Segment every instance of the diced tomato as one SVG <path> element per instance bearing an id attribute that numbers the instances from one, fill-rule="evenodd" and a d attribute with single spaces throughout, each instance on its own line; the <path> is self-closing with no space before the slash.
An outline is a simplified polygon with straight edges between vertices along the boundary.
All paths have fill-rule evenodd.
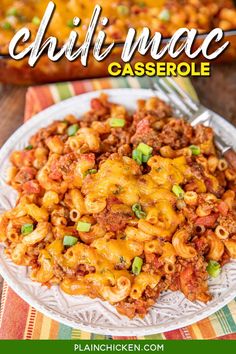
<path id="1" fill-rule="evenodd" d="M 60 171 L 56 170 L 52 171 L 49 175 L 49 178 L 56 181 L 61 181 L 62 177 L 62 173 Z"/>
<path id="2" fill-rule="evenodd" d="M 37 170 L 35 168 L 31 167 L 22 167 L 19 171 L 15 177 L 15 182 L 20 183 L 22 184 L 35 178 L 36 174 L 37 174 Z"/>
<path id="3" fill-rule="evenodd" d="M 143 134 L 144 134 L 149 131 L 151 130 L 150 124 L 148 119 L 144 118 L 146 119 L 142 119 L 139 123 L 138 121 L 136 132 L 136 134 L 142 133 Z"/>
<path id="4" fill-rule="evenodd" d="M 183 279 L 186 279 L 188 283 L 190 281 L 194 272 L 194 269 L 192 265 L 188 265 L 181 273 Z"/>
<path id="5" fill-rule="evenodd" d="M 227 204 L 223 201 L 221 201 L 218 205 L 218 209 L 221 215 L 226 216 L 228 214 L 229 208 Z"/>
<path id="6" fill-rule="evenodd" d="M 95 110 L 98 110 L 103 108 L 103 105 L 101 101 L 97 98 L 93 98 L 91 101 L 91 108 Z"/>
<path id="7" fill-rule="evenodd" d="M 24 192 L 28 194 L 40 194 L 42 190 L 37 180 L 32 180 L 30 181 L 29 181 L 25 183 L 24 182 L 23 188 L 22 186 Z"/>
<path id="8" fill-rule="evenodd" d="M 210 215 L 197 218 L 195 223 L 197 224 L 195 225 L 202 225 L 208 227 L 213 227 L 219 215 L 218 213 L 215 213 Z"/>
<path id="9" fill-rule="evenodd" d="M 87 154 L 81 154 L 79 158 L 81 160 L 91 162 L 93 164 L 95 164 L 95 155 L 93 153 L 89 153 Z"/>

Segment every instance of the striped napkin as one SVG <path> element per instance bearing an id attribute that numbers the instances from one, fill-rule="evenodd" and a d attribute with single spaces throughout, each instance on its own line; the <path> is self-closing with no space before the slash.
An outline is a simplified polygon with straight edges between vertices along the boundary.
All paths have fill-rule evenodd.
<path id="1" fill-rule="evenodd" d="M 134 337 L 114 337 L 94 334 L 74 329 L 50 319 L 34 309 L 12 291 L 5 282 L 3 286 L 0 313 L 0 339 L 137 339 Z M 109 88 L 149 88 L 151 79 L 143 78 L 112 78 L 88 80 L 70 83 L 61 83 L 29 88 L 26 96 L 25 121 L 29 119 L 33 115 L 55 103 L 75 95 L 94 90 Z M 160 334 L 142 337 L 136 337 L 139 339 L 236 339 L 236 299 L 213 315 L 193 325 Z M 178 78 L 179 83 L 193 96 L 197 95 L 188 79 Z"/>

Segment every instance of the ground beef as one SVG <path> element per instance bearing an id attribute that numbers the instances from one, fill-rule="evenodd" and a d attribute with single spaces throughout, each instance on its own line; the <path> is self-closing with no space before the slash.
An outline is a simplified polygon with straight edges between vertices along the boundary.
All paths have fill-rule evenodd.
<path id="1" fill-rule="evenodd" d="M 106 95 L 102 95 L 98 98 L 95 98 L 91 100 L 91 110 L 86 113 L 81 121 L 81 127 L 85 127 L 90 126 L 93 121 L 103 121 L 107 120 L 110 116 L 110 113 L 112 104 L 108 102 L 107 97 Z"/>
<path id="2" fill-rule="evenodd" d="M 207 240 L 205 236 L 203 236 L 197 237 L 199 236 L 195 237 L 192 241 L 194 244 L 194 248 L 197 250 L 198 254 L 204 255 L 204 254 L 208 253 L 209 249 L 209 245 Z"/>
<path id="3" fill-rule="evenodd" d="M 141 317 L 144 317 L 147 312 L 148 308 L 152 306 L 155 302 L 154 300 L 150 299 L 147 302 L 141 299 L 130 302 L 128 302 L 122 301 L 116 305 L 116 308 L 117 310 L 120 314 L 128 316 L 130 318 L 132 318 L 136 316 L 137 315 Z"/>
<path id="4" fill-rule="evenodd" d="M 212 128 L 201 125 L 197 125 L 194 130 L 194 132 L 193 143 L 197 145 L 201 144 L 205 142 L 213 139 L 213 132 Z"/>
<path id="5" fill-rule="evenodd" d="M 222 267 L 229 262 L 230 262 L 230 255 L 225 251 L 223 255 L 222 256 L 222 260 L 220 261 L 221 267 Z"/>
<path id="6" fill-rule="evenodd" d="M 139 121 L 144 118 L 148 116 L 152 116 L 155 120 L 157 120 L 172 116 L 172 111 L 171 107 L 161 100 L 156 97 L 153 97 L 146 101 L 144 100 L 139 100 L 138 103 L 139 108 L 134 117 L 134 121 L 138 122 Z"/>
<path id="7" fill-rule="evenodd" d="M 154 154 L 160 149 L 161 145 L 159 136 L 158 132 L 151 127 L 149 120 L 145 118 L 146 119 L 141 120 L 137 125 L 137 128 L 135 134 L 131 137 L 131 142 L 134 146 L 135 147 L 140 143 L 142 142 L 148 145 L 153 147 L 153 152 Z"/>
<path id="8" fill-rule="evenodd" d="M 161 267 L 163 266 L 163 262 L 161 262 L 159 261 L 160 257 L 161 256 L 153 253 L 148 253 L 147 252 L 146 257 L 145 271 L 152 272 L 158 272 Z"/>
<path id="9" fill-rule="evenodd" d="M 118 152 L 119 148 L 130 143 L 130 136 L 131 138 L 129 131 L 125 131 L 121 128 L 115 128 L 117 129 L 112 129 L 111 132 L 105 139 L 101 140 L 101 152 L 107 152 L 111 153 Z"/>
<path id="10" fill-rule="evenodd" d="M 180 288 L 186 297 L 191 301 L 199 300 L 205 302 L 209 301 L 211 297 L 208 292 L 208 288 L 207 284 L 208 274 L 206 270 L 206 264 L 203 257 L 199 257 L 197 260 L 193 261 L 180 260 L 181 267 L 180 276 Z"/>
<path id="11" fill-rule="evenodd" d="M 45 140 L 51 136 L 54 135 L 56 135 L 58 130 L 58 121 L 56 121 L 47 127 L 43 128 L 42 128 L 34 135 L 31 137 L 30 141 L 30 145 L 40 147 L 47 147 L 45 143 Z"/>
<path id="12" fill-rule="evenodd" d="M 50 169 L 49 178 L 56 181 L 60 181 L 64 178 L 67 177 L 74 168 L 74 164 L 76 164 L 78 160 L 78 157 L 76 153 L 71 152 L 64 155 L 62 155 L 58 158 L 53 160 L 50 166 Z"/>
<path id="13" fill-rule="evenodd" d="M 131 209 L 127 208 L 124 203 L 123 205 L 116 197 L 110 197 L 107 201 L 107 205 L 105 209 L 100 213 L 96 214 L 93 215 L 97 222 L 101 224 L 108 232 L 114 232 L 124 230 L 128 222 L 132 217 L 133 214 Z M 114 212 L 114 206 L 118 206 L 116 205 L 120 206 L 120 211 Z M 126 208 L 122 209 L 122 207 L 123 206 Z"/>
<path id="14" fill-rule="evenodd" d="M 208 192 L 213 194 L 218 198 L 220 198 L 224 192 L 224 189 L 219 183 L 215 184 L 211 178 L 205 177 L 204 180 L 204 182 L 206 186 Z"/>
<path id="15" fill-rule="evenodd" d="M 232 213 L 228 213 L 227 216 L 219 216 L 218 221 L 220 225 L 224 228 L 231 234 L 235 234 L 236 232 L 236 216 Z"/>
<path id="16" fill-rule="evenodd" d="M 170 119 L 168 123 L 163 127 L 162 131 L 159 136 L 160 141 L 162 145 L 168 145 L 172 147 L 170 148 L 177 149 L 178 149 L 186 147 L 190 145 L 191 145 L 192 138 L 193 134 L 193 128 L 186 122 L 180 119 Z"/>
<path id="17" fill-rule="evenodd" d="M 191 167 L 191 174 L 196 178 L 202 180 L 204 175 L 204 170 L 203 166 L 195 161 L 193 157 L 190 157 L 192 158 L 188 160 L 188 162 Z"/>

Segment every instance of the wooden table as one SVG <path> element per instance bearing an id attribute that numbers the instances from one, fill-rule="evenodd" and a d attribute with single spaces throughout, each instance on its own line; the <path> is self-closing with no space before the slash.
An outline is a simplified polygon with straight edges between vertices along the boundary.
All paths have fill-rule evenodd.
<path id="1" fill-rule="evenodd" d="M 212 67 L 212 74 L 211 78 L 193 78 L 192 82 L 202 103 L 223 116 L 236 126 L 236 63 L 224 65 L 219 65 Z M 22 124 L 25 101 L 25 96 L 27 89 L 26 87 L 0 86 L 0 146 L 4 143 L 11 134 Z M 0 276 L 0 294 L 2 286 L 2 280 Z"/>

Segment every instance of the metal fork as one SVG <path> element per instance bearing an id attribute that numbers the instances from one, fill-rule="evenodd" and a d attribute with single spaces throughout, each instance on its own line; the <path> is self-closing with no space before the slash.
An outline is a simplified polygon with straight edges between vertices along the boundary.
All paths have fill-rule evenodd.
<path id="1" fill-rule="evenodd" d="M 158 78 L 157 84 L 150 80 L 151 89 L 156 93 L 158 92 L 169 105 L 173 108 L 175 112 L 178 116 L 186 118 L 189 123 L 193 126 L 198 124 L 202 124 L 206 126 L 211 126 L 212 122 L 212 117 L 214 113 L 210 110 L 198 102 L 194 101 L 174 80 L 168 77 L 163 78 Z M 236 170 L 236 154 L 232 147 L 227 144 L 218 134 L 215 134 L 215 143 L 218 149 L 234 170 Z"/>

